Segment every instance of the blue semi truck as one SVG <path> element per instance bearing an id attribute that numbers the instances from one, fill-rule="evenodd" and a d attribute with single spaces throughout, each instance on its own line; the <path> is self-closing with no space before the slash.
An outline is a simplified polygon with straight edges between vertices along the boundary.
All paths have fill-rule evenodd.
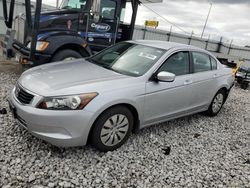
<path id="1" fill-rule="evenodd" d="M 24 30 L 18 32 L 23 34 L 22 41 L 15 39 L 9 35 L 13 33 L 11 29 L 13 24 L 13 12 L 15 4 L 15 0 L 11 0 L 9 6 L 7 4 L 7 0 L 3 0 L 3 13 L 6 25 L 9 28 L 6 36 L 7 40 L 2 43 L 2 47 L 3 47 L 8 58 L 16 56 L 21 64 L 26 65 L 35 66 L 50 62 L 85 57 L 103 49 L 117 42 L 128 40 L 132 39 L 138 6 L 141 2 L 138 0 L 63 0 L 59 9 L 41 12 L 42 0 L 37 0 L 35 10 L 33 13 L 31 10 L 31 4 L 30 0 L 25 0 L 26 11 L 25 14 L 19 16 L 22 20 Z M 125 11 L 128 6 L 130 9 L 130 14 L 127 22 L 124 21 Z M 154 2 L 159 2 L 158 0 Z"/>

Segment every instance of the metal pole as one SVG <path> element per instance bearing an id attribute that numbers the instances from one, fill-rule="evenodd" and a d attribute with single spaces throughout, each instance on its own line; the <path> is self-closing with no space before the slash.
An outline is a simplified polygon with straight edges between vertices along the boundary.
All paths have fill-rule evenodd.
<path id="1" fill-rule="evenodd" d="M 169 34 L 168 39 L 169 42 L 170 40 L 170 39 L 172 31 L 172 25 L 171 25 Z"/>
<path id="2" fill-rule="evenodd" d="M 209 16 L 211 11 L 212 5 L 212 3 L 210 3 L 210 6 L 207 17 L 205 22 L 201 36 L 201 38 L 202 38 L 207 24 Z"/>
<path id="3" fill-rule="evenodd" d="M 221 37 L 219 43 L 218 42 L 218 47 L 216 52 L 219 52 L 220 54 L 222 43 L 223 37 Z"/>
<path id="4" fill-rule="evenodd" d="M 232 47 L 233 40 L 231 40 L 228 52 L 228 56 L 229 55 Z"/>
<path id="5" fill-rule="evenodd" d="M 15 5 L 14 7 L 15 3 L 15 0 L 7 1 L 8 0 L 4 0 L 2 1 L 3 9 L 3 14 L 6 26 L 9 28 L 12 28 L 13 18 L 14 11 Z M 7 2 L 10 3 L 8 7 Z M 9 7 L 9 13 L 8 15 L 8 10 L 7 10 Z"/>
<path id="6" fill-rule="evenodd" d="M 56 7 L 58 10 L 59 6 L 59 0 L 57 0 L 56 3 Z"/>
<path id="7" fill-rule="evenodd" d="M 146 27 L 147 27 L 145 23 L 145 26 L 143 30 L 144 30 L 143 37 L 144 40 L 146 36 Z"/>
<path id="8" fill-rule="evenodd" d="M 191 37 L 190 35 L 188 45 L 192 44 L 191 43 L 192 37 L 194 33 L 192 30 Z"/>
<path id="9" fill-rule="evenodd" d="M 42 0 L 37 0 L 36 3 L 35 13 L 33 26 L 32 29 L 32 35 L 31 46 L 30 50 L 29 59 L 31 59 L 33 62 L 35 59 L 36 48 L 37 40 L 37 36 L 39 31 L 40 21 L 41 8 L 42 4 Z"/>
<path id="10" fill-rule="evenodd" d="M 138 0 L 131 0 L 132 8 L 132 15 L 130 23 L 130 28 L 129 39 L 132 40 L 133 36 L 134 29 L 135 25 L 136 17 L 138 8 L 139 2 Z"/>
<path id="11" fill-rule="evenodd" d="M 205 50 L 207 50 L 209 41 L 210 39 L 210 33 L 206 42 Z"/>
<path id="12" fill-rule="evenodd" d="M 3 12 L 3 14 L 5 22 L 8 22 L 8 18 L 7 9 L 7 0 L 2 0 Z"/>
<path id="13" fill-rule="evenodd" d="M 25 0 L 25 9 L 26 13 L 25 11 L 26 17 L 27 28 L 28 27 L 27 29 L 30 30 L 32 30 L 32 24 L 31 9 L 31 4 L 30 0 Z"/>

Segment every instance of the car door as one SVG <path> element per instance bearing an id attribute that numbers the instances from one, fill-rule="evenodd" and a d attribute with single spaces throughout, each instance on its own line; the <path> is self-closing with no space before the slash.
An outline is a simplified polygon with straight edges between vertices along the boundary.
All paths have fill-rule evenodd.
<path id="1" fill-rule="evenodd" d="M 145 125 L 149 124 L 168 119 L 174 117 L 180 116 L 186 113 L 189 109 L 188 102 L 191 97 L 192 91 L 189 86 L 192 82 L 190 72 L 190 57 L 188 51 L 179 51 L 171 55 L 161 66 L 156 72 L 156 74 L 162 71 L 172 72 L 177 76 L 173 82 L 151 81 L 146 82 L 146 90 L 144 110 L 144 123 Z"/>
<path id="2" fill-rule="evenodd" d="M 217 85 L 218 74 L 217 69 L 217 62 L 214 58 L 207 54 L 206 53 L 193 51 L 192 53 L 191 51 L 191 58 L 193 70 L 192 79 L 193 83 L 192 84 L 193 96 L 191 100 L 190 101 L 190 105 L 194 110 L 205 109 L 210 103 L 213 97 L 216 93 Z"/>

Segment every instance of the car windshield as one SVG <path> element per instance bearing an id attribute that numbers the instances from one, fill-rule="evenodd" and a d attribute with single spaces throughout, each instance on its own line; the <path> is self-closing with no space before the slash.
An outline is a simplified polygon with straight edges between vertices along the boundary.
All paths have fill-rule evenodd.
<path id="1" fill-rule="evenodd" d="M 103 67 L 114 71 L 123 74 L 133 76 L 140 76 L 147 72 L 157 61 L 166 51 L 166 50 L 161 49 L 133 43 L 126 42 L 122 42 L 115 45 L 87 59 L 91 62 Z"/>
<path id="2" fill-rule="evenodd" d="M 61 5 L 61 9 L 84 9 L 84 8 L 86 4 L 86 0 L 64 0 Z"/>

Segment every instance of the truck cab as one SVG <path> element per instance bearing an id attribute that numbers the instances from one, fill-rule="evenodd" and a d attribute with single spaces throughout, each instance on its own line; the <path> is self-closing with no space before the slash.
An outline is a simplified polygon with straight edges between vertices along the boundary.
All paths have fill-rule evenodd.
<path id="1" fill-rule="evenodd" d="M 117 42 L 128 40 L 132 38 L 136 16 L 137 9 L 139 2 L 138 0 L 68 0 L 64 0 L 59 9 L 41 12 L 39 14 L 39 6 L 34 15 L 26 9 L 26 14 L 17 18 L 18 19 L 22 19 L 23 26 L 19 27 L 25 29 L 19 33 L 23 33 L 23 36 L 13 40 L 11 50 L 10 56 L 16 56 L 21 64 L 34 66 L 46 63 L 84 57 L 88 56 L 109 46 Z M 130 20 L 126 24 L 125 19 L 125 11 L 128 3 L 131 3 L 130 13 L 132 12 L 126 20 Z"/>

